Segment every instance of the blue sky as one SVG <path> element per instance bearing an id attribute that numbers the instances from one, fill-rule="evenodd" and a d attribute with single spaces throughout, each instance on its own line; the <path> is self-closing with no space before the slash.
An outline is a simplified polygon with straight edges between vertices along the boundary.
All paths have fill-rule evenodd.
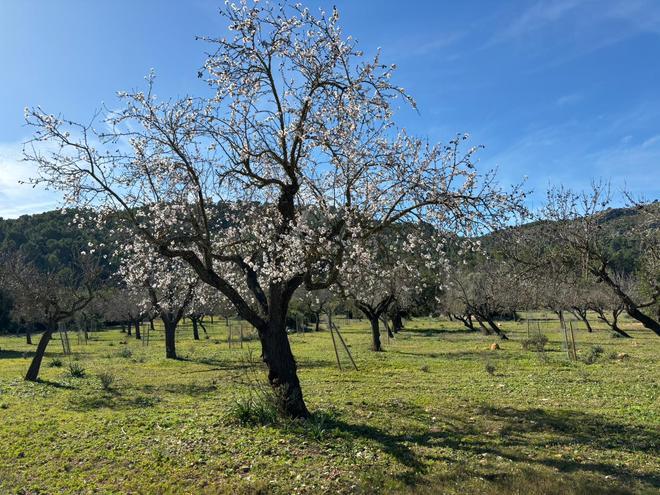
<path id="1" fill-rule="evenodd" d="M 402 110 L 398 120 L 411 132 L 444 142 L 457 132 L 470 132 L 474 143 L 487 146 L 480 154 L 482 168 L 498 167 L 503 182 L 515 182 L 528 175 L 528 186 L 536 191 L 532 201 L 538 203 L 547 185 L 561 183 L 577 188 L 587 187 L 592 178 L 610 179 L 615 190 L 625 188 L 649 198 L 660 198 L 660 0 L 432 1 L 307 1 L 309 7 L 339 8 L 345 33 L 355 36 L 369 55 L 381 46 L 384 61 L 399 65 L 397 81 L 416 98 L 421 113 Z M 85 121 L 103 102 L 112 106 L 116 90 L 142 88 L 144 75 L 153 67 L 157 73 L 157 94 L 175 96 L 204 89 L 195 74 L 203 62 L 205 46 L 194 35 L 220 35 L 225 28 L 217 13 L 218 0 L 115 0 L 108 2 L 81 0 L 1 0 L 0 9 L 0 216 L 5 218 L 55 208 L 57 195 L 16 184 L 31 172 L 29 165 L 20 162 L 21 143 L 30 136 L 23 122 L 23 107 L 41 105 L 46 111 Z"/>

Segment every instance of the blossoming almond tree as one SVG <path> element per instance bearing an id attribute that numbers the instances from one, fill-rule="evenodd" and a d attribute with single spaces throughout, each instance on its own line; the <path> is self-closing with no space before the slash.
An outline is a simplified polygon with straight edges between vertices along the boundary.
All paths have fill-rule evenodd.
<path id="1" fill-rule="evenodd" d="M 373 351 L 382 351 L 379 323 L 393 303 L 398 302 L 400 306 L 405 306 L 425 289 L 428 282 L 437 282 L 448 267 L 448 262 L 444 255 L 444 238 L 436 232 L 431 233 L 416 225 L 405 225 L 389 228 L 358 242 L 351 242 L 337 281 L 336 290 L 345 297 L 351 299 L 370 321 L 371 326 Z M 433 274 L 432 280 L 427 274 Z"/>
<path id="2" fill-rule="evenodd" d="M 96 209 L 100 213 L 123 217 L 126 225 L 164 256 L 185 262 L 202 280 L 229 298 L 238 313 L 258 330 L 270 383 L 281 391 L 286 413 L 300 418 L 308 415 L 284 324 L 292 293 L 303 284 L 312 291 L 334 284 L 350 242 L 366 238 L 389 225 L 406 220 L 420 220 L 464 231 L 500 220 L 518 204 L 518 190 L 507 194 L 495 185 L 493 174 L 479 175 L 472 164 L 476 147 L 461 153 L 461 137 L 444 146 L 432 146 L 395 129 L 392 112 L 398 100 L 414 104 L 403 89 L 390 82 L 395 66 L 382 64 L 379 54 L 369 60 L 358 50 L 355 40 L 342 34 L 337 11 L 315 14 L 300 5 L 242 2 L 226 5 L 222 11 L 231 36 L 206 39 L 212 51 L 199 74 L 211 87 L 203 96 L 164 100 L 155 95 L 153 74 L 148 77 L 148 90 L 119 93 L 124 109 L 107 113 L 103 134 L 92 125 L 76 124 L 37 108 L 26 111 L 28 124 L 35 127 L 35 139 L 26 148 L 26 158 L 39 163 L 39 181 L 64 192 L 66 202 Z M 58 144 L 55 152 L 41 151 L 45 142 Z"/>
<path id="3" fill-rule="evenodd" d="M 123 246 L 122 260 L 119 269 L 118 274 L 124 281 L 129 288 L 134 288 L 132 293 L 139 308 L 144 312 L 154 311 L 162 320 L 165 331 L 165 339 L 166 357 L 170 359 L 177 359 L 176 348 L 176 328 L 183 317 L 187 314 L 199 286 L 199 277 L 186 263 L 179 259 L 163 257 L 154 252 L 153 246 L 145 243 L 134 242 Z"/>

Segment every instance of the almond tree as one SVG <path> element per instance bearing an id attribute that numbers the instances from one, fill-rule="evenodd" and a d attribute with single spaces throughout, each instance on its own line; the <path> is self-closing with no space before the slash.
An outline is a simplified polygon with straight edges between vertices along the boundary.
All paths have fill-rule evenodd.
<path id="1" fill-rule="evenodd" d="M 293 292 L 303 284 L 309 291 L 329 287 L 337 280 L 350 239 L 367 239 L 377 231 L 395 223 L 421 220 L 466 234 L 501 220 L 520 203 L 518 189 L 506 194 L 495 184 L 493 173 L 477 174 L 473 159 L 476 148 L 462 150 L 463 135 L 444 145 L 432 145 L 397 130 L 392 114 L 398 102 L 414 103 L 404 90 L 391 82 L 395 66 L 383 64 L 379 55 L 366 59 L 353 39 L 342 34 L 337 11 L 315 15 L 303 6 L 241 1 L 221 9 L 231 35 L 205 38 L 211 52 L 199 74 L 212 90 L 177 99 L 160 99 L 155 95 L 153 74 L 149 76 L 147 90 L 119 93 L 124 109 L 105 114 L 104 135 L 91 125 L 77 124 L 38 108 L 27 110 L 27 123 L 35 128 L 35 140 L 26 147 L 26 158 L 39 164 L 37 181 L 64 192 L 66 202 L 91 208 L 99 213 L 99 223 L 110 214 L 161 255 L 187 264 L 202 280 L 230 299 L 238 314 L 257 329 L 271 385 L 282 392 L 283 409 L 291 416 L 308 416 L 285 326 L 286 315 Z"/>
<path id="2" fill-rule="evenodd" d="M 71 319 L 91 302 L 98 283 L 99 272 L 98 267 L 91 259 L 78 258 L 72 267 L 57 272 L 41 269 L 20 255 L 7 253 L 1 260 L 0 271 L 3 286 L 10 291 L 14 302 L 14 308 L 19 311 L 25 321 L 42 324 L 44 329 L 38 344 L 35 353 L 25 377 L 27 381 L 37 381 L 42 361 L 48 345 L 60 322 Z"/>
<path id="3" fill-rule="evenodd" d="M 199 277 L 180 259 L 163 257 L 154 252 L 152 245 L 135 242 L 122 245 L 122 260 L 118 272 L 128 287 L 132 288 L 131 292 L 138 307 L 144 312 L 152 311 L 160 317 L 164 325 L 166 358 L 177 359 L 176 348 L 176 330 L 180 321 L 188 312 L 199 284 Z"/>
<path id="4" fill-rule="evenodd" d="M 602 225 L 608 214 L 611 201 L 609 185 L 600 183 L 593 183 L 591 191 L 578 193 L 562 188 L 554 188 L 549 191 L 543 213 L 544 218 L 551 221 L 546 228 L 548 237 L 560 244 L 561 258 L 566 266 L 580 268 L 594 278 L 597 282 L 605 284 L 620 301 L 628 315 L 638 321 L 645 327 L 660 336 L 660 322 L 645 311 L 657 306 L 660 300 L 660 272 L 658 268 L 660 233 L 660 204 L 639 204 L 637 209 L 642 209 L 645 216 L 641 226 L 626 233 L 608 233 Z M 646 284 L 646 295 L 632 291 L 621 283 L 623 274 L 617 271 L 615 260 L 616 254 L 611 248 L 612 241 L 622 239 L 632 235 L 642 267 L 636 271 L 636 276 L 644 279 L 639 281 Z"/>
<path id="5" fill-rule="evenodd" d="M 373 351 L 382 351 L 380 336 L 380 320 L 385 316 L 388 309 L 398 300 L 400 306 L 406 306 L 410 300 L 423 291 L 429 281 L 428 272 L 437 275 L 446 271 L 448 264 L 444 255 L 444 239 L 433 232 L 426 232 L 422 229 L 409 226 L 403 226 L 395 229 L 391 228 L 361 242 L 351 242 L 346 260 L 341 269 L 337 284 L 337 291 L 354 302 L 357 308 L 361 310 L 370 322 L 371 327 Z"/>

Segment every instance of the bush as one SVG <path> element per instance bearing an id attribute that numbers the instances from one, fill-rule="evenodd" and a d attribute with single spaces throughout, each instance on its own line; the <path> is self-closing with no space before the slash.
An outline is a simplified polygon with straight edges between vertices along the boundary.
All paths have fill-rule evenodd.
<path id="1" fill-rule="evenodd" d="M 613 331 L 610 333 L 610 337 L 613 338 L 623 338 L 623 334 L 622 336 L 620 333 Z"/>
<path id="2" fill-rule="evenodd" d="M 85 375 L 85 370 L 83 366 L 77 362 L 71 362 L 69 365 L 69 373 L 71 377 L 78 378 L 83 378 Z"/>
<path id="3" fill-rule="evenodd" d="M 61 359 L 57 358 L 53 358 L 49 363 L 50 368 L 51 367 L 55 367 L 59 368 L 62 367 L 63 363 Z"/>
<path id="4" fill-rule="evenodd" d="M 495 376 L 494 375 L 496 371 L 496 367 L 492 362 L 491 364 L 490 362 L 485 364 L 485 369 L 487 373 L 491 376 Z"/>
<path id="5" fill-rule="evenodd" d="M 548 341 L 548 336 L 541 334 L 539 334 L 524 340 L 521 343 L 523 350 L 526 350 L 538 352 L 543 352 Z"/>
<path id="6" fill-rule="evenodd" d="M 584 361 L 587 364 L 592 364 L 596 362 L 604 352 L 604 347 L 597 345 L 590 347 L 589 353 L 585 356 Z"/>
<path id="7" fill-rule="evenodd" d="M 124 358 L 131 358 L 133 354 L 133 353 L 130 348 L 126 347 L 124 347 L 118 352 L 118 356 Z"/>
<path id="8" fill-rule="evenodd" d="M 98 375 L 102 388 L 107 391 L 112 389 L 111 388 L 115 381 L 115 376 L 110 372 L 102 372 L 98 374 Z"/>

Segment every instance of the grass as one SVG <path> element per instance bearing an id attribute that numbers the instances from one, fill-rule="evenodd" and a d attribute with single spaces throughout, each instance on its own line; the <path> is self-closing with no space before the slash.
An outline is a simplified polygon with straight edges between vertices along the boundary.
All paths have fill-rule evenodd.
<path id="1" fill-rule="evenodd" d="M 62 355 L 58 340 L 51 341 L 38 384 L 21 380 L 34 349 L 21 338 L 0 335 L 0 493 L 148 493 L 152 494 L 281 493 L 540 494 L 659 493 L 660 485 L 658 377 L 660 373 L 657 336 L 624 320 L 634 339 L 612 339 L 603 327 L 591 334 L 577 330 L 578 362 L 569 362 L 561 348 L 561 337 L 554 322 L 543 323 L 542 332 L 550 338 L 543 353 L 522 350 L 521 342 L 529 337 L 525 323 L 503 322 L 511 341 L 498 341 L 501 350 L 488 350 L 494 339 L 467 332 L 452 322 L 421 319 L 408 322 L 406 330 L 389 342 L 384 334 L 385 353 L 370 352 L 368 323 L 337 320 L 360 371 L 351 371 L 346 355 L 341 355 L 344 372 L 337 368 L 329 332 L 290 335 L 308 405 L 315 415 L 307 422 L 279 420 L 255 390 L 249 356 L 259 356 L 258 341 L 236 343 L 229 349 L 225 324 L 207 325 L 211 338 L 195 342 L 189 325 L 179 328 L 179 361 L 165 360 L 162 329 L 151 335 L 149 347 L 113 329 L 93 334 L 88 345 L 72 345 L 75 357 Z M 82 378 L 71 378 L 68 367 L 75 361 L 88 372 Z M 591 365 L 583 362 L 596 345 L 603 350 Z M 111 388 L 98 385 L 102 373 L 113 377 Z M 626 359 L 606 358 L 620 353 L 628 354 Z M 51 367 L 46 364 L 58 360 L 65 366 Z M 131 352 L 116 351 L 120 345 Z"/>

